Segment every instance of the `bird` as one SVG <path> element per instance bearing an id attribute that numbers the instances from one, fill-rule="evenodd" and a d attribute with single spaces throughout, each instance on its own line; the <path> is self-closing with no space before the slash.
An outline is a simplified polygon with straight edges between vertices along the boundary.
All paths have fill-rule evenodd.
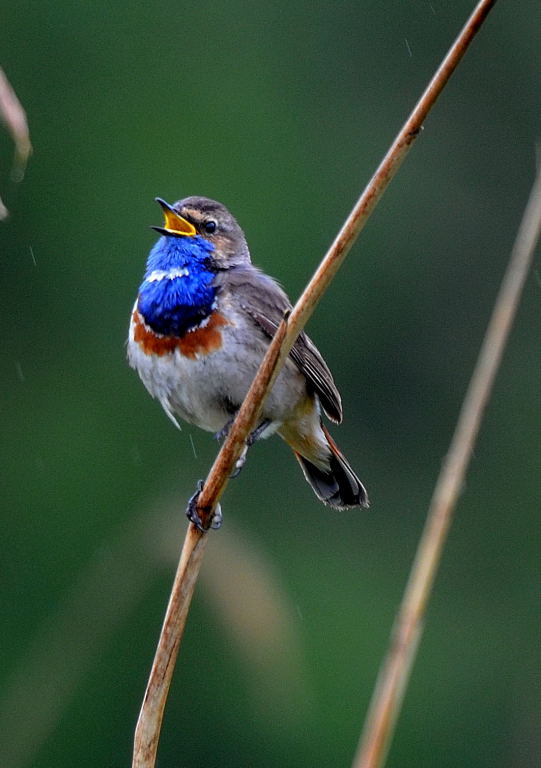
<path id="1" fill-rule="evenodd" d="M 252 264 L 246 236 L 234 217 L 222 203 L 200 196 L 190 196 L 171 204 L 156 197 L 164 216 L 163 226 L 151 227 L 161 235 L 149 253 L 142 282 L 131 315 L 127 348 L 129 365 L 136 370 L 149 393 L 156 399 L 176 426 L 184 421 L 224 438 L 238 411 L 273 336 L 291 303 L 279 283 Z M 264 404 L 260 422 L 247 442 L 277 434 L 290 446 L 318 500 L 338 510 L 370 506 L 366 489 L 334 441 L 322 419 L 323 413 L 333 422 L 342 422 L 342 400 L 326 362 L 305 332 L 300 333 Z M 194 504 L 188 504 L 187 517 L 201 529 L 201 522 Z M 222 519 L 215 519 L 211 527 L 218 527 Z"/>

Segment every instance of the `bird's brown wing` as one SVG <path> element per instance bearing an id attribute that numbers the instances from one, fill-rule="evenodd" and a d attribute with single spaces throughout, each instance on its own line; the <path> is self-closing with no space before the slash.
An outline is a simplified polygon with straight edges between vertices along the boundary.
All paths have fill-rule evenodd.
<path id="1" fill-rule="evenodd" d="M 228 270 L 222 282 L 236 299 L 241 307 L 269 337 L 273 337 L 284 313 L 291 305 L 285 293 L 273 279 L 265 275 L 251 265 L 245 267 Z M 329 418 L 336 422 L 341 422 L 342 418 L 341 398 L 329 369 L 318 350 L 306 334 L 302 332 L 290 352 L 290 356 L 318 396 L 322 407 Z"/>

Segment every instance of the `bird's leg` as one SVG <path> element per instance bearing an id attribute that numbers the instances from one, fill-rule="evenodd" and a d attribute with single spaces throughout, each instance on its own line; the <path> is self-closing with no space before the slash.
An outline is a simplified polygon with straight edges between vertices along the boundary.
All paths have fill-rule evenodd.
<path id="1" fill-rule="evenodd" d="M 249 434 L 246 441 L 248 446 L 251 447 L 256 441 L 260 439 L 267 428 L 271 423 L 270 419 L 266 418 Z M 237 414 L 235 414 L 231 419 L 227 421 L 223 428 L 214 434 L 214 439 L 221 440 L 227 437 L 234 422 Z"/>
<path id="2" fill-rule="evenodd" d="M 258 440 L 262 437 L 265 431 L 271 423 L 271 419 L 265 418 L 260 423 L 248 436 L 246 442 L 248 447 L 250 447 Z"/>
<path id="3" fill-rule="evenodd" d="M 246 461 L 248 449 L 260 438 L 271 423 L 271 419 L 263 419 L 259 425 L 248 435 L 245 445 L 240 455 L 230 476 L 232 479 L 238 476 Z M 200 516 L 197 510 L 197 503 L 204 485 L 203 480 L 199 480 L 196 491 L 190 498 L 187 505 L 186 514 L 188 518 L 200 531 L 204 532 L 208 530 L 204 527 Z M 209 527 L 212 529 L 220 529 L 223 518 L 220 504 L 217 504 Z M 215 434 L 216 439 L 223 439 L 228 435 L 235 418 L 235 416 L 229 420 L 219 432 Z"/>
<path id="4" fill-rule="evenodd" d="M 232 479 L 236 478 L 240 473 L 246 461 L 247 453 L 249 445 L 246 443 L 243 448 L 242 452 L 236 462 L 233 470 L 230 476 L 231 480 Z"/>
<path id="5" fill-rule="evenodd" d="M 194 524 L 201 532 L 206 532 L 208 529 L 204 527 L 200 516 L 197 510 L 197 502 L 203 488 L 204 483 L 203 480 L 199 480 L 197 486 L 196 492 L 190 497 L 186 511 L 186 514 L 190 522 Z M 223 518 L 220 504 L 218 503 L 215 508 L 213 516 L 210 522 L 210 529 L 219 529 L 221 526 Z"/>
<path id="6" fill-rule="evenodd" d="M 231 479 L 236 478 L 242 469 L 246 461 L 247 451 L 256 441 L 260 439 L 265 431 L 271 423 L 271 420 L 266 418 L 262 420 L 258 426 L 248 435 L 245 446 L 230 476 Z M 214 437 L 219 440 L 226 438 L 236 417 L 236 413 L 235 416 L 229 420 L 219 432 L 215 433 Z"/>
<path id="7" fill-rule="evenodd" d="M 245 445 L 241 454 L 237 460 L 235 467 L 230 477 L 233 478 L 237 477 L 245 464 L 248 450 L 257 440 L 261 438 L 264 432 L 271 423 L 271 419 L 264 419 L 247 437 Z"/>
<path id="8" fill-rule="evenodd" d="M 222 428 L 214 434 L 214 438 L 219 441 L 227 437 L 236 417 L 236 413 L 232 418 L 228 420 Z"/>
<path id="9" fill-rule="evenodd" d="M 225 423 L 221 430 L 220 430 L 214 434 L 215 439 L 219 441 L 226 439 L 228 435 L 238 412 L 235 415 Z M 243 453 L 237 462 L 229 478 L 235 478 L 240 472 L 244 463 L 245 459 L 245 449 Z"/>

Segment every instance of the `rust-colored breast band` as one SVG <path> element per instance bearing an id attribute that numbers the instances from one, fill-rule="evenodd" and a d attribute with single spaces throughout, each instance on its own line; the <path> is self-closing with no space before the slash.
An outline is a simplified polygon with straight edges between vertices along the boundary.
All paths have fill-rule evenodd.
<path id="1" fill-rule="evenodd" d="M 147 355 L 156 355 L 161 356 L 174 353 L 178 349 L 182 355 L 190 359 L 194 359 L 201 355 L 207 355 L 221 348 L 222 344 L 222 335 L 220 328 L 229 324 L 223 315 L 217 311 L 212 313 L 203 327 L 199 327 L 187 332 L 181 337 L 159 335 L 147 326 L 138 311 L 134 310 L 133 316 L 134 328 L 134 340 Z"/>

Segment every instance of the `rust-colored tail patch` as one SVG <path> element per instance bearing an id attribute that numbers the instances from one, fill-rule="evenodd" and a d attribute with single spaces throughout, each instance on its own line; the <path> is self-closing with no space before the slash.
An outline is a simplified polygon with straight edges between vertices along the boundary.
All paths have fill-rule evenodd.
<path id="1" fill-rule="evenodd" d="M 355 507 L 369 507 L 369 501 L 365 488 L 331 437 L 326 427 L 321 424 L 330 452 L 330 456 L 327 468 L 319 466 L 306 456 L 306 450 L 302 453 L 298 450 L 300 443 L 293 446 L 294 454 L 301 467 L 306 479 L 319 499 L 324 503 L 336 509 L 349 509 Z"/>

